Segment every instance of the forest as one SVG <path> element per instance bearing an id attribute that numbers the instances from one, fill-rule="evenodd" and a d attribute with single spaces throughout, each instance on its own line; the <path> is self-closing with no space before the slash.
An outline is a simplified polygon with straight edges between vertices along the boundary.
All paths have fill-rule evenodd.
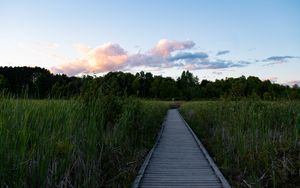
<path id="1" fill-rule="evenodd" d="M 121 72 L 110 72 L 102 76 L 93 76 L 87 75 L 80 77 L 69 76 L 62 74 L 52 74 L 49 70 L 38 67 L 0 67 L 0 92 L 17 97 L 23 96 L 40 99 L 46 98 L 59 99 L 67 99 L 83 95 L 92 91 L 99 91 L 106 95 L 124 96 L 126 97 L 131 96 L 148 99 L 169 100 L 173 99 L 178 100 L 213 100 L 220 99 L 239 100 L 245 98 L 261 99 L 265 100 L 300 99 L 300 89 L 298 85 L 290 86 L 273 83 L 269 80 L 261 80 L 257 77 L 251 76 L 248 77 L 242 76 L 238 78 L 227 78 L 213 81 L 205 80 L 200 80 L 189 71 L 184 71 L 176 80 L 170 77 L 157 76 L 151 73 L 142 71 L 136 74 Z"/>

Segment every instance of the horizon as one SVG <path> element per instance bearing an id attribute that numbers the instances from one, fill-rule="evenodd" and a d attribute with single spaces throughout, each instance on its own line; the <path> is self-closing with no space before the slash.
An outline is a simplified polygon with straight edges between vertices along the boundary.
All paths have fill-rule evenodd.
<path id="1" fill-rule="evenodd" d="M 54 73 L 65 74 L 69 76 L 92 75 L 102 75 L 112 71 L 118 71 L 134 73 L 142 71 L 150 72 L 154 75 L 169 76 L 173 78 L 180 76 L 182 71 L 188 70 L 201 80 L 208 80 L 225 79 L 226 77 L 255 76 L 263 80 L 269 80 L 273 83 L 292 85 L 296 84 L 300 85 L 300 79 L 298 71 L 300 67 L 300 11 L 300 2 L 295 0 L 266 2 L 258 1 L 245 1 L 241 2 L 232 0 L 219 2 L 214 1 L 195 1 L 181 2 L 177 1 L 151 2 L 143 2 L 131 0 L 126 2 L 84 1 L 79 2 L 63 1 L 45 1 L 41 2 L 33 1 L 22 2 L 12 1 L 2 3 L 0 10 L 0 22 L 4 27 L 0 32 L 1 39 L 0 48 L 0 66 L 36 66 L 45 68 Z"/>
<path id="2" fill-rule="evenodd" d="M 283 83 L 277 83 L 273 81 L 270 79 L 262 79 L 258 77 L 251 75 L 247 76 L 243 75 L 236 77 L 231 77 L 217 78 L 214 80 L 203 79 L 199 79 L 197 75 L 194 75 L 191 71 L 187 70 L 182 70 L 182 71 L 179 75 L 173 76 L 169 76 L 167 75 L 165 76 L 161 74 L 153 74 L 153 73 L 149 71 L 140 70 L 139 72 L 125 71 L 111 71 L 100 74 L 95 75 L 89 74 L 76 75 L 70 76 L 63 73 L 54 73 L 49 70 L 49 69 L 42 67 L 34 66 L 36 67 L 26 66 L 0 66 L 0 68 L 6 68 L 4 67 L 15 68 L 26 68 L 24 67 L 31 68 L 40 68 L 45 69 L 54 75 L 65 75 L 70 78 L 73 77 L 79 78 L 81 79 L 87 76 L 90 76 L 94 78 L 103 77 L 110 73 L 128 73 L 133 75 L 140 74 L 143 72 L 146 74 L 149 73 L 151 73 L 153 77 L 158 76 L 165 78 L 170 78 L 176 81 L 181 78 L 183 72 L 188 72 L 192 73 L 193 76 L 198 79 L 198 84 L 201 84 L 202 81 L 208 81 L 213 82 L 226 80 L 233 79 L 238 79 L 242 77 L 244 77 L 247 79 L 250 77 L 254 77 L 259 79 L 259 80 L 263 82 L 266 81 L 270 81 L 271 84 L 278 84 L 283 86 L 287 86 L 291 88 L 300 88 L 299 83 L 293 83 L 287 84 Z"/>

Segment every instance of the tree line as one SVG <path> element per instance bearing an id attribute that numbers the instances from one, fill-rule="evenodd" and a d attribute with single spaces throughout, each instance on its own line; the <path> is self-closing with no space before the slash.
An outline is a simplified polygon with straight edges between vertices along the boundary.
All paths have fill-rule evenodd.
<path id="1" fill-rule="evenodd" d="M 76 97 L 84 95 L 91 95 L 96 92 L 100 92 L 107 95 L 124 96 L 133 96 L 143 98 L 147 98 L 165 100 L 195 100 L 218 99 L 222 98 L 226 99 L 237 100 L 245 98 L 249 98 L 269 100 L 292 99 L 300 99 L 300 89 L 298 85 L 291 87 L 270 82 L 269 80 L 261 81 L 258 77 L 250 76 L 248 77 L 242 76 L 238 78 L 228 78 L 214 81 L 204 80 L 200 80 L 189 71 L 183 71 L 181 75 L 176 80 L 170 77 L 155 76 L 151 73 L 142 71 L 138 73 L 134 74 L 122 72 L 110 72 L 103 76 L 91 76 L 87 75 L 82 77 L 69 77 L 63 74 L 52 74 L 49 70 L 38 67 L 0 67 L 0 92 L 8 94 L 13 96 L 20 97 L 25 95 L 30 98 L 66 98 Z"/>

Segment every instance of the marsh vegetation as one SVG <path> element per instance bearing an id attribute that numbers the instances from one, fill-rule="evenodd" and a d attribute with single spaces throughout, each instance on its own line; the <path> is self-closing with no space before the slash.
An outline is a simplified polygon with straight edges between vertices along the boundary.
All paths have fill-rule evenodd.
<path id="1" fill-rule="evenodd" d="M 300 102 L 292 101 L 266 102 L 267 101 L 221 101 L 191 102 L 185 103 L 181 106 L 180 111 L 189 124 L 197 134 L 216 161 L 219 167 L 229 180 L 234 187 L 294 187 L 300 184 L 300 138 Z"/>
<path id="2" fill-rule="evenodd" d="M 146 153 L 152 146 L 168 106 L 166 102 L 144 101 L 134 99 L 100 95 L 87 101 L 79 100 L 37 100 L 0 98 L 0 134 L 0 187 L 101 187 L 105 186 L 120 187 L 127 187 L 131 184 Z"/>

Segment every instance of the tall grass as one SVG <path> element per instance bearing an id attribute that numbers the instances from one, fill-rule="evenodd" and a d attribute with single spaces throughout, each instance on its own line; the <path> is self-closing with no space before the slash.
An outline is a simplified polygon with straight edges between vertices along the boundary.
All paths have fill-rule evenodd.
<path id="1" fill-rule="evenodd" d="M 0 98 L 0 187 L 102 187 L 106 186 L 117 187 L 127 187 L 132 183 L 143 157 L 154 141 L 168 106 L 167 103 L 120 98 L 111 96 L 99 96 L 88 101 L 76 100 L 37 100 Z"/>
<path id="2" fill-rule="evenodd" d="M 287 101 L 275 102 L 249 101 L 240 101 L 232 102 L 220 101 L 214 102 L 193 102 L 185 103 L 181 106 L 180 111 L 208 149 L 225 175 L 229 178 L 230 183 L 235 187 L 295 187 L 300 185 L 300 142 L 299 138 L 300 134 L 300 102 Z"/>

